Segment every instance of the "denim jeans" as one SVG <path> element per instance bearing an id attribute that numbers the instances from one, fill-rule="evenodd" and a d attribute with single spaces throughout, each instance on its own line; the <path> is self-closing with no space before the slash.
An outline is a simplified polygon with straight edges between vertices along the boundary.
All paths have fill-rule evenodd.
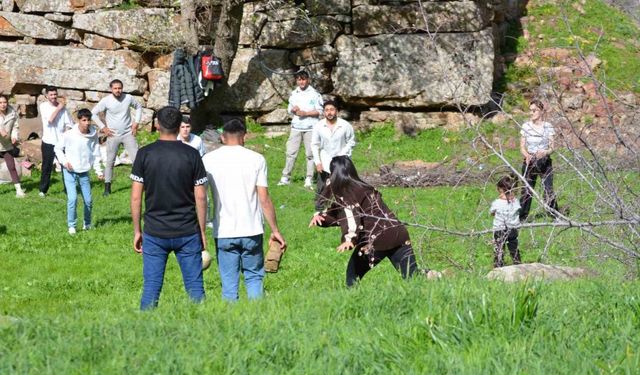
<path id="1" fill-rule="evenodd" d="M 248 237 L 226 238 L 221 238 L 215 239 L 218 266 L 222 284 L 222 295 L 223 299 L 233 301 L 238 300 L 239 277 L 241 269 L 244 275 L 246 291 L 249 299 L 256 299 L 262 297 L 263 293 L 263 279 L 265 274 L 264 267 L 263 244 L 263 234 Z"/>
<path id="2" fill-rule="evenodd" d="M 157 306 L 163 283 L 167 259 L 170 252 L 174 251 L 181 270 L 185 289 L 190 297 L 195 302 L 201 302 L 205 296 L 203 283 L 202 260 L 201 256 L 202 246 L 201 238 L 199 233 L 191 235 L 166 239 L 152 236 L 143 232 L 143 290 L 140 306 L 141 310 L 151 309 Z"/>
<path id="3" fill-rule="evenodd" d="M 76 209 L 77 205 L 77 194 L 76 181 L 78 181 L 83 199 L 84 211 L 84 225 L 87 226 L 91 225 L 92 200 L 91 191 L 89 172 L 76 173 L 65 168 L 63 171 L 64 183 L 67 188 L 67 221 L 68 227 L 76 227 L 77 215 Z"/>

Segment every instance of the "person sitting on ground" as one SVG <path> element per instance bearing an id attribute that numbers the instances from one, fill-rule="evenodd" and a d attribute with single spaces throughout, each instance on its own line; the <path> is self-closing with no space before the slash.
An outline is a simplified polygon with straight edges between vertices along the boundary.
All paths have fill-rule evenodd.
<path id="1" fill-rule="evenodd" d="M 73 128 L 64 133 L 61 141 L 54 148 L 57 159 L 62 164 L 64 181 L 67 191 L 67 217 L 68 233 L 72 235 L 76 233 L 77 214 L 76 210 L 77 200 L 77 184 L 79 184 L 83 199 L 84 211 L 84 221 L 83 230 L 90 230 L 92 221 L 92 197 L 89 170 L 93 167 L 100 180 L 104 179 L 100 162 L 100 151 L 97 130 L 91 124 L 92 113 L 87 109 L 80 109 L 77 114 L 78 122 Z"/>
<path id="2" fill-rule="evenodd" d="M 497 182 L 497 188 L 499 195 L 498 199 L 493 201 L 490 208 L 490 214 L 494 216 L 493 223 L 493 232 L 495 248 L 494 257 L 494 267 L 502 267 L 504 264 L 503 259 L 505 242 L 509 250 L 514 264 L 521 264 L 520 254 L 518 248 L 518 227 L 520 223 L 519 217 L 520 205 L 514 194 L 516 181 L 508 176 L 504 176 Z"/>
<path id="3" fill-rule="evenodd" d="M 520 150 L 524 158 L 522 169 L 522 173 L 528 185 L 524 187 L 520 200 L 521 209 L 519 217 L 521 221 L 525 221 L 528 217 L 531 205 L 532 197 L 532 193 L 528 186 L 532 189 L 535 188 L 536 179 L 540 175 L 544 189 L 543 198 L 546 206 L 550 208 L 549 214 L 555 217 L 558 207 L 555 194 L 553 188 L 553 169 L 551 155 L 553 153 L 555 145 L 554 139 L 555 131 L 552 124 L 544 120 L 544 104 L 539 100 L 535 99 L 530 102 L 531 119 L 523 124 L 521 131 Z"/>
<path id="4" fill-rule="evenodd" d="M 18 115 L 15 109 L 8 104 L 8 99 L 5 95 L 0 95 L 0 158 L 4 159 L 16 191 L 16 197 L 21 198 L 25 197 L 25 193 L 22 188 L 19 179 L 18 173 L 16 169 L 14 157 L 18 156 L 19 150 L 17 147 L 19 140 L 19 134 Z"/>
<path id="5" fill-rule="evenodd" d="M 353 249 L 346 271 L 346 285 L 350 287 L 363 278 L 367 272 L 385 258 L 389 258 L 394 267 L 400 272 L 403 278 L 410 278 L 417 269 L 415 256 L 407 229 L 396 217 L 383 201 L 381 193 L 371 186 L 360 179 L 354 165 L 348 156 L 337 156 L 332 159 L 330 165 L 330 176 L 322 193 L 322 197 L 332 202 L 329 208 L 321 213 L 314 215 L 309 225 L 327 227 L 340 225 L 342 232 L 342 243 L 336 250 L 341 253 Z"/>

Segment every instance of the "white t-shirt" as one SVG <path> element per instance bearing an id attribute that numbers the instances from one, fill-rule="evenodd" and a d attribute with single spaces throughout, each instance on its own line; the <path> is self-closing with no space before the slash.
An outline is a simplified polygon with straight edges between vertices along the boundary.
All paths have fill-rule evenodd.
<path id="1" fill-rule="evenodd" d="M 188 141 L 184 141 L 182 137 L 178 135 L 177 139 L 183 142 L 184 143 L 189 145 L 198 151 L 201 157 L 203 157 L 205 153 L 205 149 L 204 144 L 201 138 L 201 137 L 198 136 L 194 134 L 189 134 L 189 139 Z"/>
<path id="2" fill-rule="evenodd" d="M 49 120 L 51 116 L 56 110 L 56 106 L 52 105 L 48 100 L 39 104 L 39 113 L 41 117 L 43 128 L 42 142 L 52 145 L 55 145 L 62 140 L 62 135 L 65 130 L 73 126 L 73 122 L 66 107 L 59 111 L 54 121 L 50 123 Z"/>
<path id="3" fill-rule="evenodd" d="M 515 198 L 510 201 L 503 199 L 497 199 L 492 202 L 490 209 L 490 213 L 494 214 L 493 226 L 493 230 L 504 230 L 507 228 L 511 228 L 519 226 L 520 222 L 519 217 L 519 212 L 521 208 L 519 201 Z"/>
<path id="4" fill-rule="evenodd" d="M 224 238 L 247 237 L 264 233 L 262 212 L 256 186 L 267 187 L 267 168 L 266 161 L 263 156 L 242 146 L 223 146 L 207 154 L 202 158 L 208 175 L 209 182 L 214 198 L 213 238 Z"/>
<path id="5" fill-rule="evenodd" d="M 556 134 L 553 125 L 548 122 L 544 122 L 541 128 L 535 126 L 529 121 L 523 124 L 520 134 L 525 140 L 527 152 L 534 154 L 539 150 L 545 151 L 550 149 L 550 144 L 552 137 Z"/>
<path id="6" fill-rule="evenodd" d="M 302 111 L 309 111 L 316 110 L 321 115 L 323 111 L 323 98 L 313 87 L 309 86 L 304 90 L 302 90 L 298 87 L 292 92 L 289 98 L 288 113 L 293 114 L 292 110 L 294 106 L 298 106 Z M 294 114 L 291 124 L 292 128 L 301 131 L 311 131 L 313 127 L 319 119 L 319 116 L 314 117 L 310 116 L 301 117 Z"/>

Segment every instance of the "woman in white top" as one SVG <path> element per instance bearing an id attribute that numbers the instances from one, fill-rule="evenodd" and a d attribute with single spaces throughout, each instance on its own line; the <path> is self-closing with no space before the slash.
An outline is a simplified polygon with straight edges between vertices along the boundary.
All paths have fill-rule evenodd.
<path id="1" fill-rule="evenodd" d="M 531 119 L 523 124 L 521 131 L 520 150 L 524 158 L 522 173 L 529 185 L 534 188 L 538 176 L 540 175 L 544 189 L 544 200 L 546 205 L 552 209 L 549 213 L 554 217 L 554 212 L 558 210 L 556 199 L 553 189 L 553 172 L 552 161 L 550 156 L 555 148 L 554 139 L 555 131 L 552 125 L 548 122 L 544 121 L 544 106 L 542 102 L 538 100 L 532 100 L 530 104 Z M 527 219 L 530 210 L 532 197 L 531 190 L 525 186 L 520 201 L 521 208 L 520 215 L 520 220 L 523 221 Z"/>
<path id="2" fill-rule="evenodd" d="M 15 161 L 14 157 L 18 156 L 19 151 L 17 147 L 19 130 L 18 125 L 18 115 L 15 109 L 8 105 L 8 99 L 5 95 L 0 95 L 0 158 L 4 159 L 16 191 L 16 197 L 21 198 L 25 196 L 25 194 L 21 187 L 18 174 L 15 165 Z"/>

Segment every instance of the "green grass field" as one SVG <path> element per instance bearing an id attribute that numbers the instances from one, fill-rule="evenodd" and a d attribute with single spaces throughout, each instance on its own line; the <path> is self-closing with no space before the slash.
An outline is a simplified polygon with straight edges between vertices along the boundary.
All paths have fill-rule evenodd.
<path id="1" fill-rule="evenodd" d="M 550 230 L 522 231 L 521 240 L 524 262 L 536 261 L 544 254 L 546 263 L 585 266 L 600 272 L 597 278 L 570 282 L 511 284 L 487 281 L 483 276 L 491 269 L 492 255 L 489 236 L 463 239 L 411 227 L 410 231 L 422 266 L 452 270 L 454 275 L 434 283 L 419 277 L 404 282 L 386 260 L 369 273 L 358 287 L 348 291 L 344 286 L 344 272 L 348 255 L 335 253 L 340 231 L 306 228 L 313 211 L 313 193 L 302 189 L 302 160 L 295 167 L 298 177 L 290 187 L 275 187 L 284 161 L 284 137 L 270 139 L 258 135 L 248 146 L 264 153 L 268 161 L 270 188 L 283 234 L 290 244 L 279 273 L 266 275 L 266 299 L 228 304 L 221 301 L 219 279 L 215 267 L 205 273 L 206 302 L 198 306 L 188 302 L 174 257 L 170 258 L 159 308 L 151 312 L 138 312 L 141 289 L 141 257 L 132 251 L 132 228 L 129 216 L 129 167 L 117 167 L 113 196 L 103 199 L 100 184 L 94 181 L 94 230 L 70 236 L 66 233 L 65 200 L 59 174 L 55 174 L 51 194 L 43 200 L 37 196 L 37 175 L 23 180 L 29 196 L 22 200 L 15 199 L 12 185 L 0 185 L 0 374 L 85 374 L 152 373 L 387 374 L 460 373 L 473 374 L 611 373 L 638 374 L 640 366 L 640 285 L 619 262 L 580 252 L 586 239 L 574 230 L 554 234 L 549 249 L 544 249 Z M 488 203 L 496 197 L 491 180 L 486 185 L 416 189 L 382 188 L 386 202 L 406 221 L 466 230 L 489 228 Z M 437 130 L 392 142 L 392 128 L 381 128 L 359 136 L 354 158 L 361 171 L 375 171 L 379 164 L 399 159 L 438 161 L 466 153 L 467 135 Z M 580 187 L 561 175 L 557 184 L 580 194 Z M 569 193 L 560 196 L 561 204 L 572 199 Z M 453 139 L 443 144 L 442 137 Z"/>

